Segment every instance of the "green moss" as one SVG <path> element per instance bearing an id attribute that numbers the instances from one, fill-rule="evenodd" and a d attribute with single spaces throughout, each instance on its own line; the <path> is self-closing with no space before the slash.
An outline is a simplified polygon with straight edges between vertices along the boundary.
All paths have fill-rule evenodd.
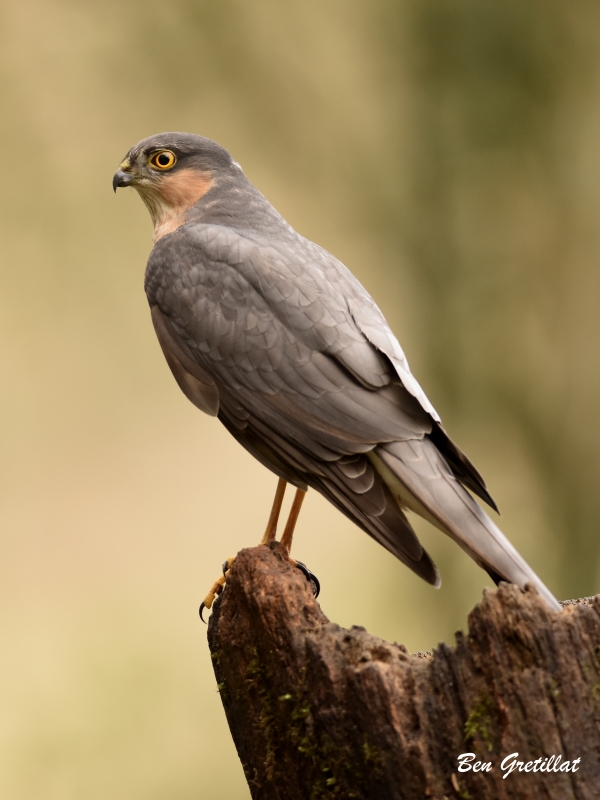
<path id="1" fill-rule="evenodd" d="M 260 701 L 260 711 L 258 719 L 258 725 L 264 737 L 266 754 L 265 759 L 266 776 L 269 781 L 274 780 L 274 771 L 276 760 L 276 749 L 277 745 L 274 727 L 274 715 L 268 681 L 259 659 L 257 648 L 253 648 L 253 657 L 248 664 L 246 672 L 249 684 L 256 688 Z"/>
<path id="2" fill-rule="evenodd" d="M 261 784 L 257 781 L 257 772 L 256 768 L 252 768 L 246 763 L 242 761 L 242 767 L 247 781 L 249 785 L 252 785 L 259 789 L 261 788 Z"/>
<path id="3" fill-rule="evenodd" d="M 252 660 L 248 664 L 246 671 L 248 676 L 256 676 L 261 673 L 261 669 L 256 646 L 253 650 L 253 656 Z"/>
<path id="4" fill-rule="evenodd" d="M 363 745 L 363 753 L 365 764 L 373 769 L 376 774 L 381 774 L 383 770 L 383 759 L 378 749 L 374 746 L 365 738 Z"/>
<path id="5" fill-rule="evenodd" d="M 306 701 L 299 701 L 295 706 L 292 711 L 291 715 L 293 720 L 303 720 L 307 718 L 310 713 L 311 709 L 310 704 Z"/>
<path id="6" fill-rule="evenodd" d="M 492 730 L 492 717 L 494 710 L 491 699 L 486 695 L 482 695 L 476 703 L 473 709 L 468 716 L 464 726 L 465 734 L 464 741 L 465 743 L 477 737 L 483 740 L 487 746 L 489 752 L 493 751 Z"/>
<path id="7" fill-rule="evenodd" d="M 305 690 L 306 668 L 301 673 L 300 680 L 283 694 L 276 695 L 272 690 L 273 683 L 255 648 L 246 670 L 249 687 L 257 693 L 259 699 L 257 724 L 264 742 L 265 752 L 265 772 L 267 781 L 274 781 L 277 777 L 277 766 L 281 752 L 294 748 L 305 763 L 304 769 L 315 775 L 308 800 L 344 800 L 361 796 L 358 792 L 349 792 L 342 787 L 341 775 L 355 776 L 362 781 L 366 762 L 373 774 L 381 768 L 382 760 L 379 752 L 366 741 L 363 749 L 364 761 L 353 763 L 348 755 L 330 741 L 326 733 L 315 737 L 311 718 L 311 706 L 306 697 Z"/>

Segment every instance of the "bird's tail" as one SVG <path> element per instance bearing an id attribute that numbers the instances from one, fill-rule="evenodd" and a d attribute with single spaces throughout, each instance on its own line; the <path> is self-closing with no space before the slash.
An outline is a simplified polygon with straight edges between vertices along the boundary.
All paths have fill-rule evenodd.
<path id="1" fill-rule="evenodd" d="M 551 593 L 503 534 L 456 478 L 450 468 L 433 443 L 426 437 L 421 440 L 411 440 L 380 445 L 369 456 L 373 464 L 402 507 L 418 514 L 455 540 L 473 559 L 495 579 L 501 578 L 522 588 L 529 582 L 535 586 L 538 592 L 552 609 L 561 611 L 561 606 Z"/>

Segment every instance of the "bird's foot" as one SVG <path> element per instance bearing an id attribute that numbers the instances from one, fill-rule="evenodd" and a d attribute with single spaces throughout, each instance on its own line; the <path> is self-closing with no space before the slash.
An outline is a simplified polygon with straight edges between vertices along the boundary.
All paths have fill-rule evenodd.
<path id="1" fill-rule="evenodd" d="M 223 563 L 222 570 L 222 575 L 216 580 L 200 606 L 199 611 L 199 616 L 204 623 L 203 614 L 204 609 L 210 609 L 217 596 L 220 595 L 226 582 L 228 573 L 236 557 L 230 557 Z"/>
<path id="2" fill-rule="evenodd" d="M 201 604 L 199 610 L 199 616 L 204 623 L 203 614 L 205 609 L 210 609 L 216 598 L 222 592 L 227 579 L 227 575 L 236 557 L 230 557 L 224 563 L 222 569 L 223 574 L 214 583 L 209 592 Z M 311 586 L 311 589 L 315 598 L 319 597 L 320 591 L 320 583 L 317 577 L 306 566 L 303 562 L 297 561 L 289 557 L 290 563 L 299 569 L 303 574 Z"/>
<path id="3" fill-rule="evenodd" d="M 295 566 L 302 572 L 309 583 L 310 583 L 313 594 L 316 599 L 320 595 L 320 583 L 316 575 L 309 570 L 303 562 L 297 561 L 290 557 L 290 562 Z"/>

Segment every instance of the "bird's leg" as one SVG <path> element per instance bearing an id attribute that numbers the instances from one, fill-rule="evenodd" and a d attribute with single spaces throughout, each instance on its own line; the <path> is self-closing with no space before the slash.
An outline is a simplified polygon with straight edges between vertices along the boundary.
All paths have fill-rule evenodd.
<path id="1" fill-rule="evenodd" d="M 293 535 L 303 502 L 307 492 L 298 488 L 295 495 L 285 528 L 281 538 L 281 542 L 286 549 L 289 557 L 291 549 Z M 295 560 L 290 557 L 290 561 L 302 572 L 311 586 L 314 596 L 318 597 L 320 590 L 320 584 L 318 578 L 308 569 L 304 563 Z"/>
<path id="2" fill-rule="evenodd" d="M 268 544 L 275 539 L 277 527 L 287 483 L 284 479 L 279 478 L 275 495 L 271 511 L 266 530 L 262 539 L 260 545 Z"/>
<path id="3" fill-rule="evenodd" d="M 306 491 L 298 488 L 296 492 L 285 528 L 281 538 L 281 542 L 290 554 L 293 535 L 303 502 L 306 495 Z"/>

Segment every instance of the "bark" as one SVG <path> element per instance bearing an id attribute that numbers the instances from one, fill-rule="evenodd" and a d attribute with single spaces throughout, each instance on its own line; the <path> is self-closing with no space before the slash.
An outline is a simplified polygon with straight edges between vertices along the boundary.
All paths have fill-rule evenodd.
<path id="1" fill-rule="evenodd" d="M 320 798 L 447 799 L 542 798 L 600 798 L 600 596 L 568 604 L 560 614 L 552 613 L 535 593 L 506 584 L 486 594 L 470 614 L 468 635 L 458 634 L 455 648 L 442 643 L 432 654 L 410 655 L 402 645 L 388 643 L 357 626 L 348 630 L 328 621 L 312 596 L 306 578 L 288 562 L 279 544 L 243 550 L 233 565 L 224 592 L 215 604 L 209 627 L 209 643 L 218 684 L 230 728 L 254 800 L 316 800 Z M 492 763 L 490 771 L 458 771 L 458 755 L 471 752 L 477 761 Z M 526 771 L 500 769 L 503 759 L 514 752 Z"/>

